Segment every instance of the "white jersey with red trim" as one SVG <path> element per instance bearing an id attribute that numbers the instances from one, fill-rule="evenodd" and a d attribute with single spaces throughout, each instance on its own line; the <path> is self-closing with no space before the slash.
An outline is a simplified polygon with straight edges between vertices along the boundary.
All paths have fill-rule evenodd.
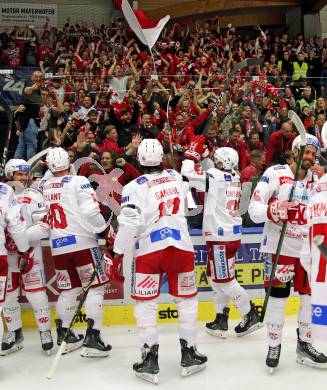
<path id="1" fill-rule="evenodd" d="M 133 249 L 135 244 L 135 255 L 138 256 L 164 249 L 171 246 L 184 250 L 193 252 L 193 246 L 188 231 L 187 222 L 185 216 L 185 202 L 189 186 L 176 171 L 168 169 L 159 173 L 147 174 L 143 175 L 124 186 L 122 195 L 121 212 L 118 218 L 119 226 L 118 232 L 115 240 L 114 251 L 120 254 Z"/>
<path id="2" fill-rule="evenodd" d="M 213 168 L 208 169 L 206 172 L 196 170 L 194 161 L 190 160 L 184 160 L 181 171 L 182 175 L 188 179 L 191 187 L 195 188 L 200 191 L 205 192 L 205 198 L 203 220 L 203 232 L 207 241 L 235 241 L 240 240 L 242 229 L 242 220 L 239 214 L 238 209 L 241 193 L 241 185 L 239 175 L 234 171 L 230 173 Z"/>
<path id="3" fill-rule="evenodd" d="M 26 229 L 27 238 L 30 244 L 34 249 L 34 256 L 38 261 L 42 261 L 42 251 L 40 239 L 34 240 L 29 233 L 29 229 L 34 226 L 41 222 L 47 214 L 42 194 L 38 191 L 32 188 L 24 188 L 21 192 L 15 195 L 16 202 L 20 210 L 21 217 L 24 221 L 26 225 Z M 9 256 L 14 257 L 18 260 L 18 254 L 14 252 L 9 254 Z M 45 233 L 44 237 L 48 236 Z"/>
<path id="4" fill-rule="evenodd" d="M 265 223 L 263 233 L 263 237 L 260 250 L 264 253 L 276 253 L 277 246 L 280 236 L 282 223 L 275 223 L 268 219 L 267 211 L 268 207 L 268 202 L 273 198 L 280 200 L 288 200 L 289 196 L 294 180 L 294 174 L 288 165 L 275 165 L 267 169 L 262 176 L 253 193 L 249 207 L 249 214 L 252 220 L 256 223 Z M 293 197 L 293 201 L 297 201 L 303 206 L 296 214 L 294 220 L 288 222 L 282 247 L 281 254 L 286 256 L 295 257 L 300 257 L 304 254 L 309 252 L 309 226 L 306 220 L 306 207 L 309 201 L 309 196 L 314 184 L 315 177 L 309 170 L 304 179 L 297 182 Z"/>
<path id="5" fill-rule="evenodd" d="M 43 184 L 43 196 L 47 211 L 47 221 L 50 227 L 50 246 L 53 255 L 57 255 L 92 248 L 97 246 L 96 234 L 105 230 L 106 226 L 105 221 L 100 212 L 95 192 L 87 178 L 80 176 L 68 176 L 52 177 Z"/>
<path id="6" fill-rule="evenodd" d="M 326 260 L 312 240 L 311 241 L 311 284 L 312 326 L 313 339 L 327 341 L 327 306 L 326 302 L 327 290 L 327 262 Z M 324 237 L 324 245 L 327 246 L 327 174 L 325 174 L 318 181 L 311 194 L 310 203 L 308 211 L 308 216 L 311 227 L 311 234 L 313 239 L 316 235 L 320 235 Z"/>
<path id="7" fill-rule="evenodd" d="M 6 238 L 5 237 L 5 229 L 7 228 L 11 236 L 15 242 L 17 246 L 19 251 L 24 252 L 28 250 L 30 246 L 27 240 L 26 235 L 26 226 L 25 222 L 21 219 L 20 211 L 15 198 L 14 197 L 13 189 L 6 184 L 0 182 L 0 255 L 7 255 L 7 251 L 5 247 Z"/>

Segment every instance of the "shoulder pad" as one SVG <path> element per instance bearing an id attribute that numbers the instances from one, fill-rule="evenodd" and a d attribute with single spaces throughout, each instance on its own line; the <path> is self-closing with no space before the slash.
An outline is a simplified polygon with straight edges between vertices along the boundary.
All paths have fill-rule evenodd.
<path id="1" fill-rule="evenodd" d="M 146 177 L 146 176 L 141 176 L 135 180 L 137 184 L 141 185 L 149 181 L 148 180 Z"/>

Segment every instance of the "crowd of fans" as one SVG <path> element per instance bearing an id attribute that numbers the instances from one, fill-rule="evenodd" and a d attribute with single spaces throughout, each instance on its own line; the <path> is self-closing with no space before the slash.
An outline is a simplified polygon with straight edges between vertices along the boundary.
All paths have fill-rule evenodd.
<path id="1" fill-rule="evenodd" d="M 99 161 L 106 174 L 118 166 L 126 171 L 120 180 L 122 185 L 140 174 L 135 156 L 141 138 L 157 138 L 164 146 L 166 167 L 180 167 L 184 152 L 189 146 L 194 135 L 205 134 L 211 154 L 219 146 L 230 146 L 238 151 L 241 181 L 250 181 L 259 177 L 264 168 L 272 164 L 285 162 L 292 157 L 288 152 L 297 133 L 288 119 L 288 110 L 295 110 L 301 118 L 307 131 L 320 138 L 322 127 L 326 120 L 327 68 L 327 38 L 321 42 L 320 37 L 312 37 L 305 41 L 301 34 L 291 38 L 287 33 L 279 35 L 254 29 L 252 35 L 240 34 L 231 24 L 221 30 L 218 17 L 202 24 L 185 25 L 175 24 L 165 28 L 153 50 L 153 58 L 128 28 L 118 22 L 111 27 L 88 25 L 84 22 L 73 24 L 69 18 L 63 29 L 47 26 L 38 34 L 32 26 L 13 29 L 0 34 L 0 67 L 5 68 L 38 67 L 24 89 L 24 103 L 19 105 L 14 113 L 19 139 L 14 157 L 29 159 L 38 151 L 50 146 L 61 145 L 69 151 L 72 162 L 80 157 L 91 157 Z M 236 73 L 226 86 L 228 76 L 234 66 L 248 58 L 262 59 L 260 65 L 250 66 Z M 98 171 L 97 166 L 90 164 L 80 171 L 87 176 Z"/>

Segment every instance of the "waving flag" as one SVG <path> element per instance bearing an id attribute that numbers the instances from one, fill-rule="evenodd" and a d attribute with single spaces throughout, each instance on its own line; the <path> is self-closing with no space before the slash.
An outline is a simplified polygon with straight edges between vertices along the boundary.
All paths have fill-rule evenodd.
<path id="1" fill-rule="evenodd" d="M 147 16 L 139 9 L 133 11 L 127 0 L 116 0 L 117 7 L 121 7 L 121 9 L 129 25 L 141 42 L 149 47 L 150 51 L 158 39 L 160 34 L 171 17 L 168 15 L 158 20 L 154 21 L 149 20 Z"/>

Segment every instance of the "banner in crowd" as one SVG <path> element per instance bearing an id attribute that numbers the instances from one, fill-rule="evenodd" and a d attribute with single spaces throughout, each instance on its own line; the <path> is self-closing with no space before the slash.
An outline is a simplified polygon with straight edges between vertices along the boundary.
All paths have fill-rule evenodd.
<path id="1" fill-rule="evenodd" d="M 57 4 L 45 4 L 47 5 L 28 3 L 1 3 L 0 8 L 0 27 L 2 28 L 6 27 L 21 26 L 26 26 L 33 25 L 34 29 L 42 28 L 48 20 L 50 25 L 56 27 L 58 18 L 58 8 Z"/>

